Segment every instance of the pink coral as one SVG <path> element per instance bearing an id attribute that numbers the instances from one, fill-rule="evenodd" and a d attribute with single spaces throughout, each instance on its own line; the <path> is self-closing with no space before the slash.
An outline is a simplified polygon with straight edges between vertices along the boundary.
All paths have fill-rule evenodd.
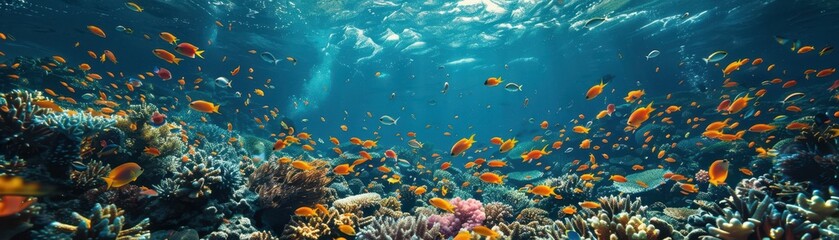
<path id="1" fill-rule="evenodd" d="M 710 178 L 708 171 L 704 170 L 699 170 L 695 175 L 695 180 L 698 182 L 707 182 L 711 179 Z"/>
<path id="2" fill-rule="evenodd" d="M 448 237 L 455 236 L 461 229 L 470 230 L 474 227 L 481 225 L 486 218 L 483 205 L 480 201 L 473 199 L 462 200 L 458 197 L 451 200 L 451 204 L 455 206 L 455 214 L 447 213 L 440 215 L 431 215 L 428 219 L 429 227 L 439 223 L 441 232 Z"/>

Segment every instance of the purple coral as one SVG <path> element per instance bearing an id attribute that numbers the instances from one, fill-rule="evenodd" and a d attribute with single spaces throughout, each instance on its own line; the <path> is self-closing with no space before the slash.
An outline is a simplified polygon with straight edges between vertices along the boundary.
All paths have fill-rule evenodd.
<path id="1" fill-rule="evenodd" d="M 458 197 L 451 200 L 450 203 L 455 206 L 454 213 L 455 214 L 447 213 L 440 215 L 431 215 L 428 219 L 429 226 L 432 226 L 439 223 L 441 232 L 448 237 L 452 237 L 462 229 L 470 230 L 474 227 L 481 225 L 486 218 L 483 205 L 480 201 L 473 199 L 462 200 Z"/>
<path id="2" fill-rule="evenodd" d="M 710 178 L 708 171 L 704 170 L 699 170 L 695 175 L 695 180 L 702 183 L 707 182 L 711 179 Z"/>

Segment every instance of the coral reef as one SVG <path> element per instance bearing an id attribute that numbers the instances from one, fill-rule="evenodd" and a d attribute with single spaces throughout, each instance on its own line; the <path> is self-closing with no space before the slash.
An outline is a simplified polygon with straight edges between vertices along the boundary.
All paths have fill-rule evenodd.
<path id="1" fill-rule="evenodd" d="M 122 240 L 143 239 L 148 239 L 151 233 L 146 229 L 150 223 L 148 219 L 142 220 L 134 226 L 129 228 L 125 224 L 126 220 L 121 209 L 119 209 L 114 205 L 109 205 L 103 206 L 97 203 L 92 210 L 90 217 L 85 217 L 78 213 L 73 212 L 72 216 L 79 223 L 75 224 L 69 224 L 57 222 L 50 223 L 50 226 L 61 232 L 69 233 L 73 239 L 118 239 Z"/>
<path id="2" fill-rule="evenodd" d="M 454 213 L 445 213 L 441 215 L 431 215 L 428 219 L 428 223 L 429 227 L 434 226 L 440 226 L 440 232 L 447 237 L 451 237 L 457 234 L 461 229 L 470 230 L 474 227 L 481 225 L 486 218 L 484 211 L 483 205 L 480 201 L 473 199 L 469 199 L 463 200 L 459 198 L 450 199 L 450 203 L 454 206 Z"/>
<path id="3" fill-rule="evenodd" d="M 396 219 L 387 217 L 380 217 L 373 220 L 370 224 L 363 228 L 358 233 L 357 238 L 362 239 L 390 239 L 394 240 L 433 239 L 440 239 L 445 238 L 438 225 L 431 225 L 427 224 L 427 219 L 423 216 L 408 216 Z"/>

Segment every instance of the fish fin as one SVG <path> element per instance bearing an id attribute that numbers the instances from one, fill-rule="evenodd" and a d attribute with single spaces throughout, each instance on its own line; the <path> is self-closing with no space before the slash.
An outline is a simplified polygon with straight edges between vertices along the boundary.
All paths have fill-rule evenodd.
<path id="1" fill-rule="evenodd" d="M 519 85 L 518 87 L 518 91 L 522 91 L 522 89 L 523 85 Z"/>
<path id="2" fill-rule="evenodd" d="M 204 57 L 200 54 L 204 53 L 205 50 L 199 50 L 195 52 L 195 56 L 196 55 L 201 58 L 204 59 Z"/>
<path id="3" fill-rule="evenodd" d="M 397 117 L 394 121 L 394 123 L 392 124 L 397 125 L 398 120 L 402 117 Z"/>
<path id="4" fill-rule="evenodd" d="M 102 177 L 101 179 L 103 179 L 105 181 L 107 185 L 107 189 L 111 189 L 111 188 L 113 184 L 113 179 L 111 178 Z"/>
<path id="5" fill-rule="evenodd" d="M 276 59 L 275 59 L 273 63 L 275 64 L 273 65 L 276 65 L 282 60 Z"/>
<path id="6" fill-rule="evenodd" d="M 709 59 L 707 58 L 702 58 L 702 59 L 707 65 L 709 63 Z"/>
<path id="7" fill-rule="evenodd" d="M 220 105 L 215 105 L 213 108 L 213 113 L 219 113 L 220 115 L 219 109 Z"/>
<path id="8" fill-rule="evenodd" d="M 153 70 L 153 72 L 157 74 L 160 70 L 159 67 L 155 66 Z"/>
<path id="9" fill-rule="evenodd" d="M 179 65 L 179 62 L 184 59 L 178 58 L 174 58 L 173 61 L 174 64 Z"/>

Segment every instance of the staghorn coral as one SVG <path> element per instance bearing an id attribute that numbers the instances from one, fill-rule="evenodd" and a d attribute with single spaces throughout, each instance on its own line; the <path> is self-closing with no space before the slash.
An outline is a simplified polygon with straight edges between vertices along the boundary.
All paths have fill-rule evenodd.
<path id="1" fill-rule="evenodd" d="M 129 228 L 124 228 L 125 220 L 122 210 L 111 204 L 103 207 L 97 203 L 92 210 L 92 214 L 88 217 L 84 217 L 74 211 L 73 216 L 79 223 L 74 225 L 57 222 L 52 222 L 50 226 L 59 231 L 69 233 L 73 235 L 72 239 L 99 239 L 103 240 L 108 239 L 124 240 L 145 239 L 149 239 L 150 233 L 146 230 L 150 221 L 146 218 L 133 227 Z"/>
<path id="2" fill-rule="evenodd" d="M 664 214 L 675 219 L 682 220 L 687 220 L 689 216 L 698 214 L 700 210 L 688 208 L 665 208 L 663 211 Z"/>
<path id="3" fill-rule="evenodd" d="M 401 202 L 395 197 L 388 197 L 380 200 L 379 204 L 381 207 L 377 209 L 375 215 L 378 216 L 387 216 L 397 218 L 408 214 L 401 211 Z"/>
<path id="4" fill-rule="evenodd" d="M 16 156 L 11 157 L 7 159 L 4 155 L 0 155 L 0 175 L 17 175 L 26 168 L 26 161 Z"/>
<path id="5" fill-rule="evenodd" d="M 304 171 L 293 168 L 290 164 L 282 164 L 278 163 L 278 159 L 273 158 L 266 163 L 262 165 L 250 176 L 248 185 L 251 190 L 257 192 L 260 196 L 258 201 L 260 206 L 273 208 L 294 206 L 292 207 L 313 205 L 326 196 L 326 187 L 331 180 L 327 175 L 328 171 L 323 165 L 325 163 L 321 161 L 316 161 L 309 163 L 316 168 L 306 171 Z"/>
<path id="6" fill-rule="evenodd" d="M 804 217 L 804 218 L 813 222 L 820 222 L 830 217 L 839 217 L 839 196 L 834 188 L 831 186 L 830 191 L 831 195 L 828 195 L 818 190 L 814 191 L 809 199 L 806 194 L 800 192 L 796 198 L 796 205 L 787 205 L 787 209 Z"/>
<path id="7" fill-rule="evenodd" d="M 440 215 L 431 215 L 428 219 L 427 223 L 430 227 L 436 225 L 440 225 L 440 232 L 449 237 L 456 235 L 461 229 L 470 230 L 474 227 L 481 225 L 486 218 L 484 211 L 483 205 L 480 201 L 473 199 L 469 199 L 463 200 L 459 198 L 455 198 L 449 201 L 454 207 L 454 213 L 447 213 Z"/>
<path id="8" fill-rule="evenodd" d="M 127 185 L 117 188 L 112 188 L 108 189 L 105 185 L 93 188 L 85 192 L 83 196 L 85 200 L 92 203 L 113 204 L 122 209 L 130 211 L 138 209 L 141 204 L 141 201 L 146 197 L 140 193 L 144 190 L 135 185 Z"/>
<path id="9" fill-rule="evenodd" d="M 538 208 L 530 207 L 532 208 L 526 208 L 521 211 L 516 217 L 516 221 L 518 221 L 528 225 L 532 224 L 545 225 L 550 224 L 551 220 L 547 216 L 548 212 L 542 209 Z"/>
<path id="10" fill-rule="evenodd" d="M 488 226 L 493 226 L 497 225 L 501 223 L 507 223 L 509 219 L 513 217 L 512 213 L 513 209 L 510 205 L 498 202 L 492 202 L 484 205 L 484 210 L 486 217 L 484 224 Z"/>
<path id="11" fill-rule="evenodd" d="M 640 240 L 659 239 L 659 230 L 654 227 L 646 218 L 639 216 L 633 216 L 623 212 L 611 217 L 602 212 L 601 213 L 588 219 L 589 225 L 593 230 L 598 239 L 636 239 Z"/>
<path id="12" fill-rule="evenodd" d="M 93 116 L 89 113 L 78 113 L 74 114 L 60 113 L 50 113 L 41 115 L 35 117 L 35 123 L 41 125 L 47 126 L 55 132 L 63 135 L 76 142 L 81 142 L 85 137 L 89 137 L 104 130 L 112 127 L 116 122 L 116 120 L 108 118 Z"/>
<path id="13" fill-rule="evenodd" d="M 268 231 L 259 231 L 261 232 L 256 232 L 251 234 L 247 239 L 250 240 L 279 240 L 279 238 L 275 237 Z"/>
<path id="14" fill-rule="evenodd" d="M 493 185 L 486 185 L 483 190 L 482 201 L 487 202 L 503 202 L 508 204 L 512 206 L 515 212 L 521 211 L 523 208 L 531 207 L 533 203 L 530 199 L 525 193 L 518 191 L 511 187 L 503 185 Z"/>
<path id="15" fill-rule="evenodd" d="M 85 165 L 88 167 L 83 171 L 72 171 L 70 174 L 70 179 L 74 184 L 74 188 L 78 190 L 84 190 L 98 187 L 104 185 L 104 181 L 101 180 L 102 177 L 106 177 L 111 170 L 110 165 L 103 163 L 99 161 L 94 160 Z"/>
<path id="16" fill-rule="evenodd" d="M 222 182 L 221 170 L 216 167 L 213 160 L 209 158 L 202 158 L 202 161 L 195 161 L 186 163 L 178 172 L 176 172 L 174 177 L 165 179 L 159 184 L 154 186 L 162 198 L 184 198 L 195 199 L 204 197 L 209 195 L 213 192 L 212 187 Z M 195 154 L 200 156 L 200 153 Z"/>
<path id="17" fill-rule="evenodd" d="M 310 240 L 316 240 L 331 235 L 331 229 L 324 219 L 319 216 L 303 217 L 293 216 L 291 220 L 285 227 L 280 239 Z"/>
<path id="18" fill-rule="evenodd" d="M 626 176 L 627 181 L 622 183 L 620 182 L 614 182 L 614 186 L 622 193 L 636 193 L 645 192 L 657 188 L 659 185 L 664 184 L 665 180 L 662 176 L 670 171 L 663 169 L 651 169 L 642 172 L 631 174 Z M 638 184 L 638 182 L 642 182 L 649 186 L 645 188 Z"/>
<path id="19" fill-rule="evenodd" d="M 361 228 L 357 235 L 357 239 L 380 239 L 403 240 L 427 240 L 444 239 L 443 235 L 440 231 L 440 226 L 425 224 L 428 220 L 423 216 L 407 216 L 396 219 L 387 217 L 379 217 L 373 220 L 370 224 L 365 227 Z"/>
<path id="20" fill-rule="evenodd" d="M 726 222 L 726 220 L 721 218 L 716 218 L 716 227 L 709 227 L 709 231 L 721 239 L 728 240 L 745 239 L 751 234 L 755 231 L 756 223 L 752 221 L 746 221 L 744 222 L 739 219 L 733 218 Z"/>
<path id="21" fill-rule="evenodd" d="M 642 206 L 640 197 L 636 198 L 636 200 L 632 201 L 627 197 L 611 195 L 607 197 L 601 197 L 597 199 L 601 204 L 602 211 L 605 211 L 608 216 L 611 217 L 619 213 L 627 213 L 631 215 L 638 215 L 643 213 L 646 207 Z"/>
<path id="22" fill-rule="evenodd" d="M 360 210 L 366 208 L 373 206 L 377 206 L 381 200 L 381 196 L 377 193 L 365 193 L 351 196 L 333 201 L 332 205 L 336 208 L 345 212 L 355 212 Z"/>
<path id="23" fill-rule="evenodd" d="M 35 124 L 35 117 L 48 114 L 53 110 L 38 106 L 35 102 L 52 102 L 49 98 L 43 96 L 42 92 L 37 91 L 14 90 L 10 92 L 0 94 L 0 108 L 7 109 L 0 112 L 0 147 L 0 152 L 7 157 L 12 157 L 16 155 L 25 158 L 39 155 L 50 147 L 44 144 L 54 133 L 48 126 Z"/>

